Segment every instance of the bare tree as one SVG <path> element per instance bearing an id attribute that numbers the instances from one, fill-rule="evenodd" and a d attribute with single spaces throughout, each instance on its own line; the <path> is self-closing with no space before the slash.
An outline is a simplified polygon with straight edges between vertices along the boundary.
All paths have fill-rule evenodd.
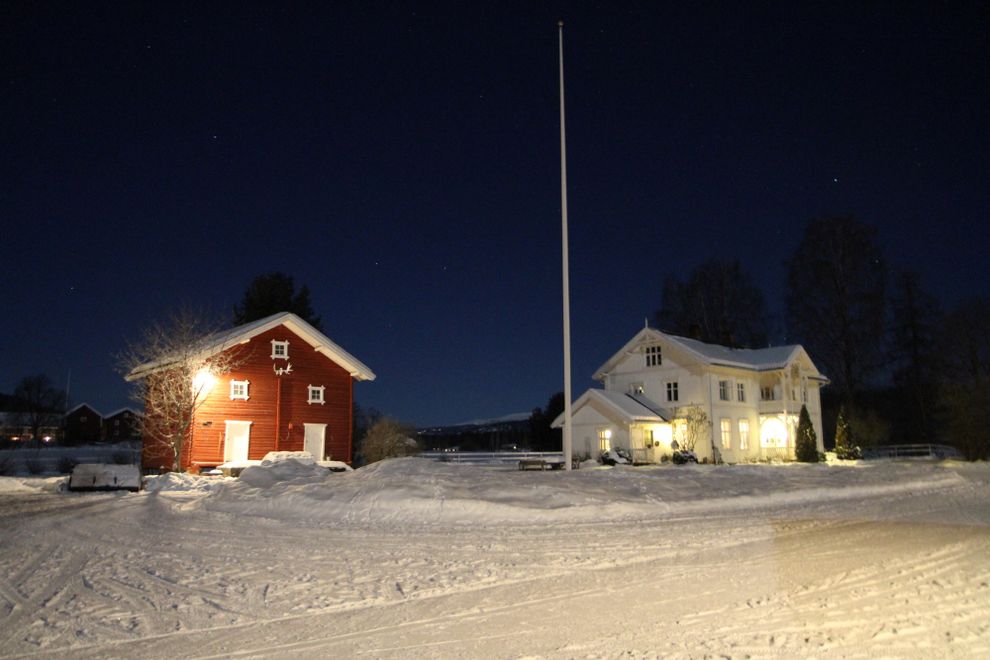
<path id="1" fill-rule="evenodd" d="M 145 453 L 170 457 L 173 471 L 181 471 L 182 452 L 197 410 L 216 379 L 236 368 L 247 356 L 241 346 L 230 346 L 224 340 L 224 333 L 214 331 L 220 325 L 204 320 L 204 316 L 188 309 L 182 309 L 172 314 L 163 322 L 153 322 L 143 332 L 139 340 L 130 344 L 117 360 L 126 380 L 135 384 L 132 399 L 144 406 L 144 414 L 140 420 Z"/>
<path id="2" fill-rule="evenodd" d="M 788 273 L 787 306 L 789 333 L 803 343 L 841 390 L 846 403 L 855 402 L 855 396 L 877 373 L 884 364 L 883 342 L 886 316 L 886 268 L 875 228 L 848 216 L 816 219 L 807 226 L 803 239 L 787 263 Z"/>
<path id="3" fill-rule="evenodd" d="M 376 421 L 369 430 L 362 443 L 362 450 L 366 463 L 372 463 L 388 458 L 416 455 L 419 451 L 419 445 L 415 438 L 415 430 L 389 418 L 383 418 Z"/>
<path id="4" fill-rule="evenodd" d="M 697 267 L 685 282 L 672 275 L 664 280 L 662 295 L 662 306 L 655 316 L 658 327 L 678 335 L 692 336 L 706 342 L 734 346 L 762 346 L 767 342 L 769 331 L 768 317 L 762 292 L 752 281 L 738 260 L 727 261 L 711 260 Z"/>
<path id="5" fill-rule="evenodd" d="M 65 405 L 66 399 L 64 391 L 53 386 L 49 378 L 45 374 L 23 377 L 13 392 L 13 398 L 16 408 L 16 418 L 19 424 L 30 429 L 31 437 L 36 444 L 39 440 L 40 429 L 44 427 L 54 427 L 60 424 L 65 412 Z"/>
<path id="6" fill-rule="evenodd" d="M 682 440 L 682 449 L 693 452 L 698 443 L 711 438 L 711 423 L 707 414 L 699 405 L 691 405 L 678 409 L 676 416 L 686 420 L 686 433 Z"/>

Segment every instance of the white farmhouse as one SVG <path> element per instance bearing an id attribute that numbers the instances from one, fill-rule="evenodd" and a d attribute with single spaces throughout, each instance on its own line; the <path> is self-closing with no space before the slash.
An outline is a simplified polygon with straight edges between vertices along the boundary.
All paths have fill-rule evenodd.
<path id="1" fill-rule="evenodd" d="M 596 371 L 594 379 L 603 383 L 603 389 L 589 389 L 572 404 L 573 434 L 573 453 L 596 457 L 606 449 L 625 448 L 637 463 L 659 462 L 678 448 L 690 448 L 692 437 L 696 441 L 693 448 L 699 459 L 718 460 L 732 463 L 764 459 L 793 459 L 800 406 L 806 405 L 818 439 L 819 452 L 824 450 L 819 389 L 829 382 L 800 345 L 753 349 L 735 349 L 668 334 L 646 326 Z M 689 433 L 688 418 L 690 410 L 701 410 L 709 421 L 700 435 Z M 563 426 L 563 414 L 552 423 L 555 428 Z"/>

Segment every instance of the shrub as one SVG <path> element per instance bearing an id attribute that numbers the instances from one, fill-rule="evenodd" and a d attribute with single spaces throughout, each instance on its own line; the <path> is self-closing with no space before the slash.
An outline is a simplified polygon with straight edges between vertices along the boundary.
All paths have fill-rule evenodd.
<path id="1" fill-rule="evenodd" d="M 71 473 L 74 468 L 79 462 L 74 457 L 66 456 L 61 456 L 58 461 L 58 471 L 63 474 Z"/>

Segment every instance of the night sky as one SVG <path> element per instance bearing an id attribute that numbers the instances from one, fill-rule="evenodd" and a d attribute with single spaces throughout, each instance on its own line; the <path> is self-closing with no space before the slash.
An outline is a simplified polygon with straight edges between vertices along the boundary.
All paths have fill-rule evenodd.
<path id="1" fill-rule="evenodd" d="M 849 213 L 877 227 L 891 269 L 914 268 L 945 304 L 990 291 L 990 141 L 987 130 L 990 104 L 990 11 L 985 3 L 799 3 L 741 8 L 736 3 L 522 4 L 199 3 L 4 2 L 0 7 L 0 258 L 0 391 L 10 393 L 23 376 L 44 372 L 63 387 L 71 370 L 71 404 L 87 401 L 104 412 L 130 403 L 112 357 L 144 324 L 185 303 L 228 319 L 253 276 L 279 270 L 308 286 L 327 335 L 372 368 L 379 379 L 356 386 L 356 401 L 420 426 L 529 411 L 562 387 L 557 19 L 565 24 L 574 396 L 593 384 L 590 374 L 654 315 L 666 275 L 686 276 L 704 260 L 738 258 L 762 289 L 774 314 L 782 314 L 786 260 L 812 217 Z"/>

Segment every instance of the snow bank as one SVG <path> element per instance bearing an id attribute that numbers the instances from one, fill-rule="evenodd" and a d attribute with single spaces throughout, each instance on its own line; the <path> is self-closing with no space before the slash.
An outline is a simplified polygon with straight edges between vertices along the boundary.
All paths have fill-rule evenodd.
<path id="1" fill-rule="evenodd" d="M 183 473 L 170 472 L 162 475 L 146 477 L 144 481 L 144 490 L 153 493 L 207 493 L 219 489 L 224 482 L 235 481 L 235 479 L 219 477 L 207 477 Z"/>
<path id="2" fill-rule="evenodd" d="M 513 469 L 436 462 L 418 457 L 385 460 L 349 473 L 333 474 L 317 465 L 291 460 L 246 469 L 239 480 L 227 480 L 198 505 L 227 513 L 342 523 L 390 522 L 408 524 L 444 523 L 483 524 L 496 522 L 544 524 L 565 521 L 631 520 L 752 508 L 772 508 L 854 498 L 950 488 L 966 482 L 952 470 L 935 465 L 875 465 L 835 466 L 817 465 L 667 466 L 584 469 L 571 472 L 523 472 Z"/>

